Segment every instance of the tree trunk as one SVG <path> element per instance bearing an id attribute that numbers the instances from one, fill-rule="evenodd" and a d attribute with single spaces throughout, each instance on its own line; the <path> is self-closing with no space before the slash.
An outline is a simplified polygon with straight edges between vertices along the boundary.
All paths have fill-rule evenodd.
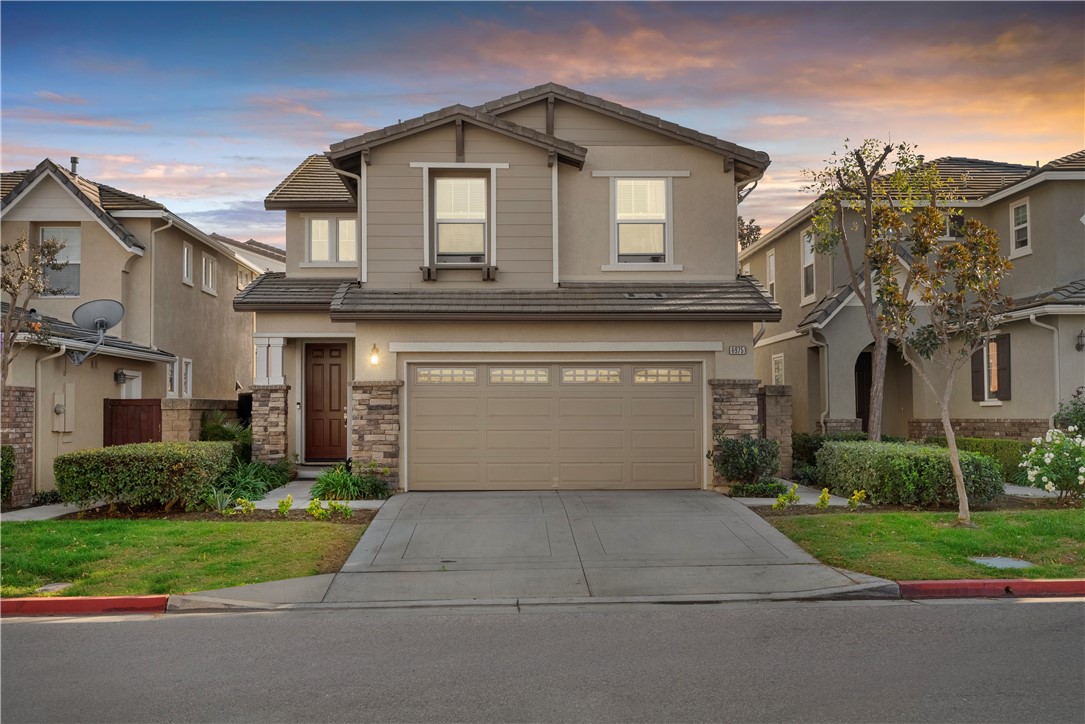
<path id="1" fill-rule="evenodd" d="M 951 425 L 948 405 L 943 404 L 941 411 L 941 421 L 946 438 L 948 451 L 955 481 L 956 489 L 959 501 L 958 525 L 967 526 L 971 525 L 969 504 L 965 487 L 962 468 L 961 468 L 959 452 L 956 443 L 955 434 Z"/>
<path id="2" fill-rule="evenodd" d="M 876 441 L 880 440 L 881 435 L 886 365 L 887 361 L 888 339 L 884 333 L 874 335 L 874 352 L 872 357 L 871 386 L 869 403 L 868 439 Z"/>

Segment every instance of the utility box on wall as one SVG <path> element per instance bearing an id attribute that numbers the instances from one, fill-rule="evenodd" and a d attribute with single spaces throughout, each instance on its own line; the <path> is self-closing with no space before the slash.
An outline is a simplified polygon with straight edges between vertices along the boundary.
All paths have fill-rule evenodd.
<path id="1" fill-rule="evenodd" d="M 54 393 L 53 397 L 52 422 L 52 431 L 68 433 L 74 432 L 76 415 L 75 405 L 76 395 L 74 383 L 64 383 L 64 393 Z"/>

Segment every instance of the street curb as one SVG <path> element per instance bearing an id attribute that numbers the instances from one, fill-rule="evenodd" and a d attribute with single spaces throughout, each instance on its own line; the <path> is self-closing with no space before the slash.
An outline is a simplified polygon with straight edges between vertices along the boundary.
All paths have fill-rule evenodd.
<path id="1" fill-rule="evenodd" d="M 978 597 L 995 598 L 1085 596 L 1085 579 L 979 579 L 975 580 L 944 580 L 898 581 L 901 597 L 907 599 L 961 598 L 974 598 Z"/>
<path id="2" fill-rule="evenodd" d="M 150 595 L 146 596 L 55 597 L 0 599 L 0 616 L 60 616 L 71 615 L 164 613 L 169 599 L 169 595 Z"/>

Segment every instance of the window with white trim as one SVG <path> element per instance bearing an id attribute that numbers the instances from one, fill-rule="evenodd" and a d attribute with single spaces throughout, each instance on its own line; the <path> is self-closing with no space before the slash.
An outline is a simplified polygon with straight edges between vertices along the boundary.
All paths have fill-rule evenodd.
<path id="1" fill-rule="evenodd" d="M 983 404 L 998 404 L 1011 398 L 1010 334 L 999 334 L 988 339 L 984 346 L 974 354 L 971 360 L 972 384 L 972 399 Z"/>
<path id="2" fill-rule="evenodd" d="M 214 256 L 204 253 L 201 255 L 202 261 L 201 290 L 210 294 L 217 294 L 217 261 Z"/>
<path id="3" fill-rule="evenodd" d="M 182 242 L 182 282 L 187 285 L 194 286 L 193 278 L 194 262 L 194 254 L 192 245 L 187 242 Z"/>
<path id="4" fill-rule="evenodd" d="M 313 264 L 354 264 L 357 260 L 356 216 L 332 216 L 330 217 L 311 217 L 307 219 L 306 230 L 306 262 Z"/>
<path id="5" fill-rule="evenodd" d="M 183 358 L 181 361 L 180 386 L 181 396 L 184 398 L 191 398 L 193 387 L 193 363 L 191 359 Z"/>
<path id="6" fill-rule="evenodd" d="M 785 385 L 785 365 L 783 353 L 773 354 L 771 360 L 771 376 L 773 385 Z"/>
<path id="7" fill-rule="evenodd" d="M 80 294 L 81 238 L 81 228 L 77 226 L 49 226 L 40 228 L 40 238 L 42 242 L 53 240 L 64 244 L 55 256 L 56 264 L 67 264 L 61 270 L 43 269 L 43 274 L 46 291 L 39 296 L 78 297 Z"/>
<path id="8" fill-rule="evenodd" d="M 1011 257 L 1031 252 L 1030 212 L 1028 197 L 1010 206 L 1011 246 Z"/>
<path id="9" fill-rule="evenodd" d="M 814 248 L 815 237 L 811 228 L 806 230 L 801 233 L 802 263 L 801 294 L 802 298 L 800 303 L 804 305 L 815 301 L 815 277 Z"/>
<path id="10" fill-rule="evenodd" d="M 433 198 L 433 239 L 435 258 L 437 265 L 483 265 L 487 263 L 489 231 L 489 176 L 435 173 L 432 180 Z"/>
<path id="11" fill-rule="evenodd" d="M 166 363 L 166 394 L 167 398 L 174 398 L 178 397 L 179 381 L 178 377 L 179 373 L 178 361 L 174 360 Z"/>
<path id="12" fill-rule="evenodd" d="M 251 283 L 254 277 L 252 271 L 239 265 L 237 268 L 237 281 L 236 286 L 238 290 L 242 290 L 250 283 Z"/>
<path id="13" fill-rule="evenodd" d="M 616 243 L 616 263 L 669 263 L 670 233 L 669 217 L 670 177 L 662 178 L 614 178 L 614 236 Z"/>
<path id="14" fill-rule="evenodd" d="M 767 270 L 766 279 L 767 289 L 771 297 L 775 300 L 776 273 L 775 250 L 767 252 Z"/>

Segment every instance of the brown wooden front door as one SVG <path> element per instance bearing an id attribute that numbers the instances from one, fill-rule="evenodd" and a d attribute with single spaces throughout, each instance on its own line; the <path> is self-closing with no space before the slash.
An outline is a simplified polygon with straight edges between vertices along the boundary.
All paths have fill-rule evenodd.
<path id="1" fill-rule="evenodd" d="M 306 346 L 305 361 L 305 460 L 342 460 L 346 458 L 348 429 L 346 417 L 347 344 L 310 344 Z"/>

